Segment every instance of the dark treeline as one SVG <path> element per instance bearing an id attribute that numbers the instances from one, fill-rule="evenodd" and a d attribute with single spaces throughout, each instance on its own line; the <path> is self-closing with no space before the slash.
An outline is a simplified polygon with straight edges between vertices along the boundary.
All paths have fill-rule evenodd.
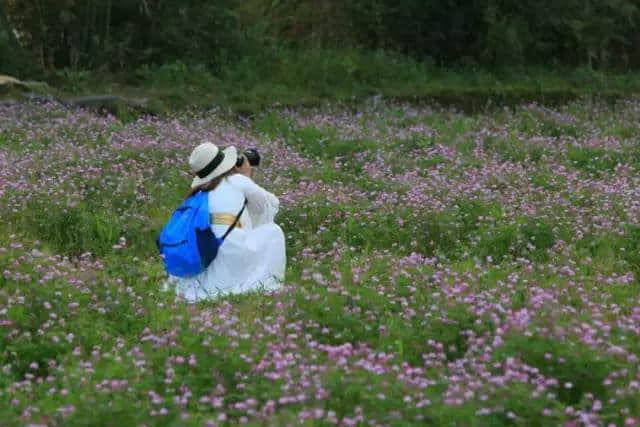
<path id="1" fill-rule="evenodd" d="M 133 69 L 145 64 L 161 64 L 176 61 L 204 64 L 213 69 L 246 55 L 261 55 L 273 48 L 300 49 L 323 48 L 397 52 L 437 66 L 478 66 L 489 68 L 536 66 L 550 67 L 637 68 L 640 64 L 640 12 L 638 0 L 541 0 L 530 2 L 516 0 L 155 0 L 0 0 L 0 71 L 36 74 L 62 69 L 93 69 L 108 70 Z"/>

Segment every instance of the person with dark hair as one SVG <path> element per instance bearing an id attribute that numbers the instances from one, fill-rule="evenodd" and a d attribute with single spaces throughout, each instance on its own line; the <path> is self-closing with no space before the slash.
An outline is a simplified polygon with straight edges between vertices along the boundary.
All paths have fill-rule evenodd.
<path id="1" fill-rule="evenodd" d="M 188 196 L 204 190 L 208 195 L 211 229 L 216 236 L 222 236 L 232 227 L 219 249 L 215 258 L 203 272 L 193 277 L 181 278 L 170 276 L 170 283 L 174 284 L 177 294 L 190 301 L 196 301 L 213 298 L 224 295 L 242 293 L 257 290 L 276 290 L 283 284 L 286 261 L 284 232 L 273 220 L 279 208 L 279 200 L 252 180 L 252 166 L 244 153 L 239 155 L 234 146 L 221 150 L 214 143 L 207 142 L 195 147 L 189 158 L 189 164 L 195 175 Z M 236 223 L 236 218 L 241 211 Z"/>

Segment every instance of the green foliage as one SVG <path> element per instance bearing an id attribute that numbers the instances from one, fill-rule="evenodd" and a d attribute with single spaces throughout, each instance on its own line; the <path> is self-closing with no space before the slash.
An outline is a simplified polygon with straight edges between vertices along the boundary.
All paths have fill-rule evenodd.
<path id="1" fill-rule="evenodd" d="M 624 159 L 623 154 L 618 152 L 602 148 L 570 147 L 568 154 L 568 160 L 572 166 L 590 173 L 597 175 L 599 175 L 604 172 L 612 172 L 619 163 L 623 163 Z"/>
<path id="2" fill-rule="evenodd" d="M 322 288 L 313 288 L 317 303 L 305 304 L 307 292 L 303 290 L 296 294 L 295 316 L 317 323 L 320 327 L 313 330 L 314 337 L 318 342 L 331 345 L 339 345 L 345 342 L 362 342 L 379 351 L 394 352 L 402 359 L 414 365 L 422 364 L 427 342 L 434 341 L 442 344 L 448 360 L 455 360 L 464 354 L 468 346 L 467 338 L 470 331 L 479 334 L 489 326 L 479 320 L 462 305 L 441 305 L 437 318 L 428 319 L 417 318 L 402 320 L 397 317 L 397 309 L 385 298 L 380 296 L 370 284 L 354 284 L 348 270 L 355 264 L 343 259 L 343 267 L 342 285 L 350 289 L 354 289 L 356 293 L 348 296 L 335 293 Z M 372 266 L 376 274 L 384 275 L 389 273 L 389 266 L 383 261 L 378 261 Z M 408 294 L 407 288 L 416 284 L 408 280 L 399 280 L 397 286 L 400 293 Z M 425 295 L 420 295 L 420 302 L 425 305 L 442 303 L 432 299 Z M 330 334 L 321 333 L 324 326 L 334 332 Z M 376 313 L 375 321 L 371 320 L 371 313 Z"/>
<path id="3" fill-rule="evenodd" d="M 531 181 L 535 186 L 540 187 L 546 190 L 551 190 L 558 191 L 566 186 L 566 178 L 554 174 L 550 172 L 544 171 L 540 171 L 531 177 Z"/>
<path id="4" fill-rule="evenodd" d="M 56 81 L 61 82 L 60 87 L 61 90 L 74 94 L 78 94 L 87 93 L 91 88 L 94 77 L 88 70 L 74 70 L 66 68 L 56 71 L 55 76 Z"/>
<path id="5" fill-rule="evenodd" d="M 146 64 L 140 67 L 136 73 L 137 77 L 142 80 L 144 84 L 153 88 L 182 87 L 190 87 L 202 89 L 212 89 L 215 79 L 207 67 L 202 64 L 197 64 L 193 66 L 189 66 L 179 60 L 174 62 L 164 64 L 157 67 L 152 67 Z"/>
<path id="6" fill-rule="evenodd" d="M 541 136 L 558 138 L 565 137 L 569 137 L 578 138 L 584 131 L 578 126 L 570 122 L 564 122 L 537 112 L 526 111 L 518 117 L 516 125 L 517 129 L 530 136 Z"/>
<path id="7" fill-rule="evenodd" d="M 230 84 L 241 87 L 287 69 L 295 80 L 281 82 L 286 86 L 301 80 L 321 93 L 359 81 L 368 87 L 374 82 L 419 77 L 424 66 L 441 65 L 508 70 L 532 65 L 601 68 L 636 66 L 640 63 L 637 34 L 640 17 L 638 6 L 632 0 L 573 0 L 559 4 L 551 0 L 529 3 L 488 0 L 469 2 L 445 0 L 426 3 L 416 0 L 357 0 L 346 3 L 328 0 L 319 5 L 312 1 L 228 0 L 213 2 L 198 0 L 126 2 L 118 0 L 78 2 L 7 2 L 0 3 L 0 55 L 2 72 L 21 74 L 65 69 L 136 70 L 144 76 L 154 74 L 153 80 L 181 80 L 185 73 L 176 64 L 188 60 L 204 66 L 227 79 Z M 307 53 L 297 58 L 285 53 L 289 49 Z M 364 51 L 371 55 L 341 54 L 336 51 Z M 281 91 L 285 88 L 264 86 L 257 91 Z M 398 54 L 408 56 L 398 61 Z"/>
<path id="8" fill-rule="evenodd" d="M 617 234 L 591 235 L 587 236 L 580 241 L 578 248 L 587 250 L 590 256 L 596 259 L 605 260 L 622 260 L 626 263 L 626 267 L 630 268 L 635 274 L 640 274 L 640 226 L 634 225 L 628 225 L 621 234 Z"/>
<path id="9" fill-rule="evenodd" d="M 499 261 L 513 257 L 525 257 L 538 261 L 542 261 L 546 260 L 548 256 L 546 250 L 552 247 L 557 238 L 557 234 L 551 225 L 543 222 L 535 222 L 532 220 L 527 220 L 521 224 L 507 225 L 500 226 L 486 233 L 481 239 L 475 249 L 475 253 L 483 258 L 491 256 L 495 260 Z"/>
<path id="10" fill-rule="evenodd" d="M 599 353 L 583 345 L 568 345 L 563 342 L 539 336 L 529 337 L 523 337 L 522 335 L 510 334 L 504 345 L 494 356 L 499 359 L 509 356 L 516 356 L 526 363 L 539 369 L 544 374 L 559 381 L 556 390 L 559 400 L 567 404 L 578 404 L 586 393 L 590 393 L 605 402 L 608 397 L 604 381 L 610 372 L 620 365 L 620 362 L 612 357 L 604 357 Z M 567 382 L 571 386 L 566 386 Z"/>
<path id="11" fill-rule="evenodd" d="M 123 224 L 119 218 L 101 210 L 96 211 L 90 207 L 82 204 L 72 207 L 61 207 L 46 203 L 32 202 L 28 209 L 29 214 L 24 215 L 25 228 L 34 238 L 38 238 L 60 252 L 71 255 L 80 255 L 85 252 L 89 252 L 99 255 L 104 255 L 112 250 L 112 246 L 117 244 L 119 237 L 123 236 Z"/>
<path id="12" fill-rule="evenodd" d="M 576 138 L 580 136 L 581 132 L 578 126 L 568 123 L 562 123 L 552 119 L 544 118 L 539 121 L 540 130 L 540 134 L 544 136 L 548 136 L 558 138 L 567 136 Z"/>
<path id="13" fill-rule="evenodd" d="M 626 185 L 611 187 L 609 156 L 635 168 L 638 162 L 632 140 L 618 146 L 608 132 L 632 135 L 637 105 L 630 103 L 619 111 L 592 104 L 573 104 L 556 112 L 532 106 L 514 110 L 466 115 L 441 109 L 371 102 L 361 109 L 333 105 L 306 110 L 271 109 L 238 124 L 206 113 L 184 113 L 165 121 L 153 117 L 132 123 L 30 106 L 18 108 L 18 114 L 37 108 L 25 121 L 31 128 L 9 122 L 0 135 L 8 179 L 0 195 L 0 296 L 6 308 L 0 307 L 0 386 L 6 390 L 0 409 L 8 424 L 45 421 L 57 425 L 111 425 L 114 419 L 123 424 L 202 425 L 216 421 L 268 425 L 329 424 L 326 412 L 323 420 L 302 419 L 317 410 L 333 411 L 344 425 L 361 410 L 367 418 L 386 425 L 564 425 L 601 404 L 598 421 L 621 424 L 638 411 L 635 360 L 640 340 L 634 332 L 638 290 L 629 271 L 640 275 L 640 226 L 624 226 L 633 219 L 635 203 Z M 287 282 L 279 293 L 230 296 L 190 305 L 174 299 L 173 293 L 160 291 L 166 278 L 152 240 L 190 183 L 184 160 L 190 143 L 202 134 L 232 141 L 252 141 L 265 150 L 265 169 L 255 178 L 282 197 L 277 219 L 287 238 Z M 206 74 L 192 81 L 188 63 L 172 62 L 160 67 L 139 68 L 140 78 L 159 91 L 171 86 L 222 84 Z M 602 176 L 576 186 L 576 176 L 602 172 Z M 616 179 L 633 181 L 635 170 L 626 167 Z M 293 153 L 280 163 L 269 154 Z M 79 87 L 92 81 L 78 73 Z M 604 153 L 592 145 L 603 140 Z M 565 137 L 581 149 L 573 152 Z M 579 171 L 565 169 L 573 160 Z"/>
<path id="14" fill-rule="evenodd" d="M 41 4 L 32 1 L 22 2 L 19 6 L 6 1 L 0 4 L 0 12 L 6 12 L 9 29 L 25 35 L 20 41 L 24 50 L 34 52 L 32 62 L 39 70 L 53 70 L 61 68 L 134 68 L 142 64 L 171 62 L 183 58 L 195 58 L 204 63 L 212 65 L 222 58 L 232 55 L 245 37 L 243 32 L 236 27 L 236 9 L 238 2 L 231 0 L 216 3 L 194 0 L 167 2 L 153 0 L 140 3 L 114 0 L 101 2 L 52 2 Z"/>
<path id="15" fill-rule="evenodd" d="M 361 250 L 390 250 L 396 253 L 407 254 L 419 247 L 427 255 L 440 255 L 456 259 L 465 257 L 465 249 L 473 256 L 493 256 L 497 261 L 507 256 L 529 256 L 544 257 L 544 250 L 553 245 L 555 238 L 548 225 L 525 222 L 520 227 L 488 228 L 491 219 L 496 220 L 502 217 L 502 210 L 499 205 L 472 200 L 458 200 L 454 206 L 443 212 L 418 211 L 408 208 L 398 208 L 392 211 L 378 210 L 372 213 L 360 214 L 363 210 L 356 207 L 347 209 L 337 205 L 318 201 L 308 206 L 284 210 L 279 218 L 291 232 L 292 240 L 302 247 L 311 245 L 319 249 L 329 249 L 336 241 Z M 530 254 L 526 247 L 527 242 L 536 243 L 536 250 Z M 321 231 L 331 229 L 332 233 Z"/>
<path id="16" fill-rule="evenodd" d="M 637 54 L 632 47 L 639 18 L 637 4 L 628 0 L 607 0 L 571 1 L 560 4 L 549 0 L 525 4 L 515 1 L 438 1 L 426 3 L 418 0 L 388 1 L 357 0 L 345 5 L 334 0 L 327 2 L 327 7 L 310 9 L 308 2 L 280 1 L 275 8 L 266 8 L 268 16 L 273 19 L 275 36 L 284 36 L 298 44 L 306 42 L 316 45 L 331 46 L 347 43 L 375 49 L 383 48 L 394 49 L 421 57 L 427 56 L 440 63 L 471 65 L 481 64 L 502 67 L 556 63 L 594 65 L 626 64 L 638 60 Z M 286 27 L 278 18 L 284 15 L 290 18 Z M 297 24 L 295 32 L 289 30 Z M 616 55 L 612 52 L 625 52 Z"/>
<path id="17" fill-rule="evenodd" d="M 2 16 L 1 3 L 0 4 L 0 74 L 19 75 L 28 69 L 28 60 L 20 48 L 18 48 L 14 37 L 10 32 L 10 28 L 4 24 Z"/>
<path id="18" fill-rule="evenodd" d="M 375 142 L 366 140 L 347 140 L 338 138 L 332 130 L 326 129 L 321 129 L 312 125 L 301 127 L 296 126 L 276 113 L 264 115 L 253 122 L 253 126 L 256 131 L 265 134 L 272 138 L 282 137 L 286 143 L 294 147 L 306 155 L 326 160 L 346 157 L 350 157 L 357 153 L 361 153 L 371 149 L 375 148 Z"/>
<path id="19" fill-rule="evenodd" d="M 231 102 L 262 107 L 265 99 L 278 100 L 280 104 L 293 104 L 297 105 L 309 103 L 318 104 L 318 100 L 329 97 L 347 101 L 356 96 L 360 97 L 378 93 L 382 88 L 391 87 L 397 91 L 410 92 L 416 88 L 428 84 L 428 66 L 409 57 L 381 51 L 368 52 L 356 49 L 324 49 L 298 50 L 283 48 L 268 47 L 254 56 L 245 56 L 238 60 L 224 65 L 219 74 L 224 93 L 229 93 L 228 98 Z"/>
<path id="20" fill-rule="evenodd" d="M 486 149 L 496 152 L 500 157 L 504 161 L 519 162 L 523 163 L 528 162 L 538 163 L 545 153 L 545 148 L 532 144 L 524 144 L 521 142 L 516 140 L 500 139 L 490 136 L 485 138 L 484 145 Z"/>

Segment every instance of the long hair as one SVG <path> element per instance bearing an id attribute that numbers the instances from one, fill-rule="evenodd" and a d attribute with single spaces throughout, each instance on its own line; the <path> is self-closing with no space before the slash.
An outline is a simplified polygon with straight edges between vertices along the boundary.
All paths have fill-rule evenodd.
<path id="1" fill-rule="evenodd" d="M 238 172 L 235 167 L 231 168 L 231 169 L 208 182 L 201 185 L 197 187 L 190 189 L 185 198 L 186 199 L 190 197 L 200 191 L 208 192 L 214 190 L 220 183 L 223 179 Z"/>

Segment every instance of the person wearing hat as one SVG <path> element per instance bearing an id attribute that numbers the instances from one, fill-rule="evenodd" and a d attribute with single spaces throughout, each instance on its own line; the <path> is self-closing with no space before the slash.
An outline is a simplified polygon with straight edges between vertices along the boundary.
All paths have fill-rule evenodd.
<path id="1" fill-rule="evenodd" d="M 194 277 L 188 278 L 171 277 L 171 281 L 175 283 L 177 294 L 190 301 L 195 301 L 213 298 L 221 295 L 242 293 L 257 290 L 274 290 L 279 288 L 283 282 L 286 262 L 284 232 L 273 220 L 279 208 L 279 201 L 276 196 L 262 188 L 251 179 L 252 167 L 244 155 L 238 156 L 236 148 L 232 146 L 222 150 L 209 141 L 194 148 L 189 158 L 189 165 L 196 176 L 193 180 L 189 196 L 199 191 L 207 191 L 212 230 L 216 236 L 222 236 L 233 223 L 246 201 L 246 206 L 235 226 L 226 238 L 213 261 L 204 272 Z"/>

